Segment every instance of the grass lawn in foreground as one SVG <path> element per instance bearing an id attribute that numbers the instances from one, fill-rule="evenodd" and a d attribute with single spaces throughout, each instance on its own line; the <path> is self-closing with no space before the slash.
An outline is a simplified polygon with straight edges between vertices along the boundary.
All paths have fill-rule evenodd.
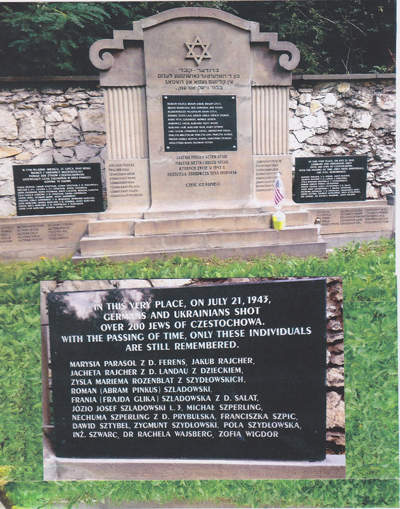
<path id="1" fill-rule="evenodd" d="M 60 260 L 41 259 L 37 262 L 0 265 L 0 415 L 0 473 L 9 482 L 4 488 L 12 502 L 19 507 L 28 508 L 50 507 L 53 502 L 67 501 L 70 507 L 82 501 L 104 500 L 119 501 L 129 500 L 167 502 L 171 500 L 181 500 L 188 504 L 204 501 L 242 506 L 279 507 L 395 507 L 399 506 L 398 457 L 398 404 L 396 294 L 394 240 L 384 240 L 367 244 L 351 244 L 321 257 L 298 258 L 269 256 L 249 261 L 187 258 L 178 256 L 168 260 L 111 263 L 105 259 L 73 264 L 70 259 Z M 346 440 L 347 480 L 257 481 L 147 481 L 113 482 L 42 482 L 41 378 L 40 355 L 41 346 L 39 297 L 41 280 L 188 278 L 285 277 L 292 276 L 328 277 L 342 276 L 344 289 Z"/>

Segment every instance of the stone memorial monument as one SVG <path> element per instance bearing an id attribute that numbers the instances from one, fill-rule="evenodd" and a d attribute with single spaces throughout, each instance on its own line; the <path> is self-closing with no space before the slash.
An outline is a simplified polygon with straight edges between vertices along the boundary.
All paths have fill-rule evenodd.
<path id="1" fill-rule="evenodd" d="M 288 151 L 288 101 L 292 70 L 298 65 L 300 54 L 292 43 L 278 41 L 277 34 L 260 32 L 258 23 L 244 20 L 222 11 L 205 8 L 178 8 L 133 23 L 133 30 L 114 31 L 113 39 L 96 41 L 90 49 L 91 62 L 101 70 L 100 83 L 104 90 L 108 141 L 107 182 L 108 209 L 99 220 L 89 222 L 87 235 L 81 241 L 79 259 L 107 254 L 115 259 L 163 253 L 186 252 L 199 255 L 206 253 L 225 256 L 230 254 L 255 255 L 268 252 L 325 253 L 325 244 L 318 239 L 317 227 L 309 222 L 308 214 L 292 201 L 292 163 Z M 271 215 L 274 211 L 274 183 L 279 172 L 286 194 L 287 229 L 278 232 L 271 227 Z"/>
<path id="2" fill-rule="evenodd" d="M 327 388 L 327 291 L 325 278 L 307 279 L 216 284 L 206 280 L 194 283 L 176 280 L 162 280 L 162 286 L 149 286 L 147 281 L 68 282 L 49 291 L 52 283 L 43 283 L 42 322 L 46 331 L 43 350 L 44 428 L 48 433 L 45 442 L 45 479 L 109 478 L 114 479 L 231 477 L 233 463 L 237 471 L 234 478 L 321 477 L 341 477 L 344 473 L 344 457 L 327 454 L 327 426 L 331 419 Z M 94 284 L 103 289 L 92 290 Z"/>
<path id="3" fill-rule="evenodd" d="M 69 164 L 15 166 L 14 172 L 32 173 L 22 184 L 16 177 L 18 214 L 25 217 L 0 218 L 1 259 L 5 261 L 35 259 L 45 256 L 72 256 L 75 261 L 105 256 L 117 260 L 180 254 L 199 256 L 263 256 L 268 252 L 299 255 L 324 254 L 327 247 L 341 246 L 353 240 L 369 240 L 393 234 L 394 208 L 384 200 L 364 200 L 369 158 L 351 169 L 342 158 L 307 157 L 296 162 L 296 172 L 289 151 L 289 97 L 293 71 L 299 62 L 299 51 L 291 42 L 278 41 L 278 34 L 260 32 L 259 24 L 216 9 L 198 7 L 173 9 L 133 22 L 132 30 L 115 30 L 112 39 L 95 41 L 90 50 L 91 61 L 100 71 L 100 84 L 103 89 L 107 154 L 105 162 L 106 208 L 104 212 L 100 168 L 94 172 L 90 183 L 82 168 L 98 164 L 86 163 L 73 170 L 83 177 L 65 186 L 64 173 L 72 171 Z M 272 216 L 276 210 L 278 193 L 285 193 L 280 206 L 286 215 L 285 228 L 278 230 L 273 228 Z M 32 199 L 37 190 L 30 187 L 29 180 L 34 175 L 41 177 L 35 184 L 40 191 L 38 201 Z M 292 186 L 293 172 L 295 176 L 293 201 Z M 357 152 L 349 158 L 359 161 Z M 53 183 L 56 173 L 62 179 Z"/>

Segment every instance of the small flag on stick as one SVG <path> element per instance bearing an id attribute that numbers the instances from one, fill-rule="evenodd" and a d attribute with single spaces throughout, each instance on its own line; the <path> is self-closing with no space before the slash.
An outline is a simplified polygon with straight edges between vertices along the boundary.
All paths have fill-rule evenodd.
<path id="1" fill-rule="evenodd" d="M 274 206 L 279 210 L 281 205 L 280 205 L 284 198 L 284 187 L 278 171 L 276 178 L 274 186 Z"/>

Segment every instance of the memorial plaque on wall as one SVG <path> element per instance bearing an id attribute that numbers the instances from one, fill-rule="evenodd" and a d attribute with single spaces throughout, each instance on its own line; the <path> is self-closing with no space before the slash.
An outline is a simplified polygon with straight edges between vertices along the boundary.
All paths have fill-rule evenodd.
<path id="1" fill-rule="evenodd" d="M 295 163 L 295 176 L 293 188 L 293 200 L 297 203 L 332 202 L 357 201 L 362 201 L 366 199 L 367 156 L 331 157 L 296 158 Z"/>
<path id="2" fill-rule="evenodd" d="M 99 212 L 104 210 L 101 177 L 100 163 L 82 163 L 76 164 L 32 165 L 13 165 L 17 212 L 17 216 Z"/>
<path id="3" fill-rule="evenodd" d="M 221 95 L 211 96 L 187 96 L 169 95 L 163 97 L 164 140 L 166 152 L 197 151 L 237 151 L 236 96 L 231 95 L 225 96 Z"/>
<path id="4" fill-rule="evenodd" d="M 223 285 L 207 285 L 173 288 L 118 289 L 114 290 L 48 293 L 52 380 L 55 454 L 59 457 L 90 458 L 135 458 L 321 460 L 325 458 L 326 412 L 325 368 L 326 358 L 326 279 L 311 279 Z"/>

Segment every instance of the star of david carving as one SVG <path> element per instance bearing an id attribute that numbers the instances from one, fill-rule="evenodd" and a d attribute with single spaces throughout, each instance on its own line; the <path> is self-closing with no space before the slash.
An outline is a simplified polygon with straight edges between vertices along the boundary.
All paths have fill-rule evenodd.
<path id="1" fill-rule="evenodd" d="M 198 66 L 199 66 L 203 59 L 210 59 L 211 55 L 209 54 L 208 49 L 211 43 L 203 43 L 200 36 L 196 35 L 193 42 L 184 42 L 189 51 L 188 52 L 185 58 L 190 59 L 188 58 L 193 58 Z M 201 47 L 201 54 L 195 53 L 195 47 Z"/>

